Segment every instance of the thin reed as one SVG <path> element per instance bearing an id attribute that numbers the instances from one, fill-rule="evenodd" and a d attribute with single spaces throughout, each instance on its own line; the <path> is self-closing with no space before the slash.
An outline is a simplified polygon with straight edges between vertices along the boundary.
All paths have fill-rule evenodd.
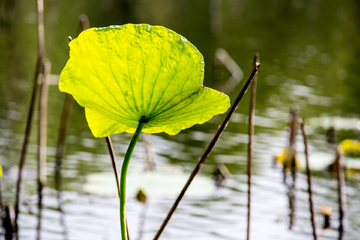
<path id="1" fill-rule="evenodd" d="M 252 169 L 253 147 L 254 131 L 255 109 L 256 95 L 257 73 L 256 73 L 253 80 L 251 90 L 251 97 L 250 104 L 249 117 L 248 134 L 249 138 L 248 149 L 248 167 L 247 171 L 248 177 L 248 202 L 247 206 L 248 210 L 247 219 L 247 240 L 251 239 L 250 238 L 250 233 L 251 211 L 251 199 Z M 259 64 L 259 54 L 257 53 L 254 57 L 254 65 L 255 67 L 258 62 Z"/>
<path id="2" fill-rule="evenodd" d="M 58 142 L 56 154 L 55 167 L 55 181 L 56 189 L 59 191 L 61 188 L 61 171 L 62 161 L 64 154 L 66 145 L 65 141 L 66 139 L 67 129 L 73 102 L 73 98 L 70 94 L 66 93 L 63 107 L 60 125 L 58 137 Z M 79 16 L 79 19 L 77 31 L 77 35 L 78 35 L 83 31 L 89 28 L 89 22 L 88 17 L 84 14 L 83 14 Z M 69 36 L 69 41 L 71 41 L 71 39 Z"/>
<path id="3" fill-rule="evenodd" d="M 317 239 L 316 226 L 316 217 L 314 209 L 313 197 L 312 184 L 312 178 L 311 171 L 309 163 L 308 144 L 306 131 L 305 130 L 304 122 L 299 118 L 298 120 L 300 125 L 300 127 L 303 137 L 305 154 L 306 164 L 306 169 L 308 186 L 309 202 L 311 218 L 311 222 L 313 231 L 313 239 L 315 240 Z"/>
<path id="4" fill-rule="evenodd" d="M 260 66 L 260 63 L 257 63 L 254 67 L 248 79 L 241 90 L 231 106 L 221 125 L 219 127 L 216 133 L 202 156 L 193 170 L 187 182 L 176 200 L 173 205 L 163 223 L 156 234 L 154 240 L 158 239 L 166 226 L 172 215 L 175 211 L 178 205 L 192 181 L 196 175 L 200 170 L 203 164 L 211 152 L 217 141 L 220 137 L 222 133 L 225 129 L 230 119 L 230 118 L 237 108 L 239 103 L 246 92 L 249 86 L 253 80 Z"/>
<path id="5" fill-rule="evenodd" d="M 338 187 L 338 192 L 339 212 L 339 238 L 337 239 L 341 240 L 344 239 L 345 225 L 346 202 L 346 200 L 345 181 L 344 168 L 344 157 L 340 146 L 336 148 L 336 159 L 337 167 Z"/>
<path id="6" fill-rule="evenodd" d="M 43 64 L 44 46 L 44 31 L 43 12 L 44 8 L 43 7 L 43 0 L 37 0 L 37 19 L 38 41 L 38 50 L 36 66 L 35 73 L 33 81 L 33 86 L 29 109 L 24 137 L 20 158 L 18 170 L 18 174 L 15 193 L 15 222 L 17 227 L 18 214 L 19 214 L 20 197 L 22 178 L 22 174 L 25 163 L 26 156 L 31 129 L 32 122 L 33 118 L 33 114 L 36 104 L 36 100 L 38 96 L 39 87 L 38 80 L 39 75 L 42 71 Z M 16 231 L 18 230 L 16 226 Z"/>

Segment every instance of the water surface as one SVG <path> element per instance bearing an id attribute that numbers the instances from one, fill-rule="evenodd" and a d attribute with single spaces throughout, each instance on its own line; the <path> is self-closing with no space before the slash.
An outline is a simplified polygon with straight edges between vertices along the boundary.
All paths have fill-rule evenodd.
<path id="1" fill-rule="evenodd" d="M 272 158 L 287 145 L 290 106 L 297 105 L 305 122 L 309 138 L 311 163 L 317 170 L 314 174 L 314 196 L 318 233 L 325 239 L 337 239 L 338 213 L 336 180 L 325 168 L 327 163 L 332 161 L 333 150 L 327 145 L 325 133 L 330 125 L 336 128 L 337 142 L 347 138 L 359 139 L 360 111 L 358 106 L 360 90 L 358 60 L 360 54 L 359 31 L 359 6 L 354 1 L 279 0 L 273 1 L 247 0 L 171 1 L 156 0 L 118 1 L 106 0 L 90 1 L 45 0 L 45 26 L 46 56 L 52 63 L 52 80 L 56 81 L 68 58 L 67 36 L 75 36 L 79 14 L 86 13 L 94 27 L 128 23 L 146 23 L 165 26 L 184 36 L 197 47 L 204 56 L 206 65 L 204 85 L 220 89 L 230 76 L 225 68 L 213 74 L 215 49 L 224 48 L 247 76 L 251 70 L 254 53 L 259 52 L 262 65 L 259 74 L 257 97 L 254 154 L 251 239 L 312 239 L 312 233 L 308 203 L 306 176 L 300 171 L 296 187 L 294 230 L 289 230 L 288 188 L 282 183 L 282 170 L 272 168 Z M 55 84 L 49 88 L 48 145 L 48 186 L 45 191 L 41 239 L 119 239 L 118 198 L 85 193 L 83 187 L 88 176 L 93 173 L 103 172 L 111 174 L 111 165 L 104 139 L 95 139 L 90 133 L 81 107 L 74 103 L 70 119 L 65 157 L 62 170 L 63 184 L 60 200 L 54 188 L 54 161 L 60 118 L 64 97 Z M 247 94 L 200 173 L 204 177 L 210 179 L 215 163 L 224 163 L 232 174 L 225 187 L 194 196 L 186 196 L 163 233 L 162 239 L 242 239 L 246 238 L 247 191 L 246 178 L 247 120 L 249 99 Z M 14 19 L 6 21 L 0 30 L 0 161 L 4 169 L 1 185 L 4 202 L 13 202 L 18 163 L 28 109 L 36 58 L 36 6 L 34 1 L 17 0 L 14 10 Z M 224 116 L 216 116 L 209 122 L 183 131 L 175 136 L 158 134 L 151 136 L 156 168 L 163 169 L 171 165 L 187 174 L 192 170 Z M 146 206 L 136 201 L 133 194 L 129 194 L 127 205 L 131 239 L 152 239 L 174 201 L 175 196 L 151 196 L 151 192 Z M 35 118 L 24 176 L 21 213 L 19 226 L 21 239 L 35 239 L 37 219 L 36 196 L 36 122 Z M 347 225 L 345 239 L 358 239 L 360 225 L 359 210 L 359 182 L 347 181 Z M 131 135 L 123 133 L 112 136 L 117 156 L 120 164 Z M 320 212 L 321 203 L 333 208 L 333 229 L 322 230 L 323 218 Z M 141 141 L 136 148 L 131 164 L 135 168 L 144 164 L 144 146 Z M 233 101 L 241 87 L 242 83 L 227 92 Z M 303 151 L 302 138 L 299 134 L 296 146 L 299 153 Z M 5 13 L 5 5 L 0 5 L 1 13 Z"/>

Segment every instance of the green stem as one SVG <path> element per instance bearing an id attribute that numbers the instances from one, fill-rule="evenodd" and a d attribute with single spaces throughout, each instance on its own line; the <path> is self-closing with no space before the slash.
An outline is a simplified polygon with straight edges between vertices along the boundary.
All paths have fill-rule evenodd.
<path id="1" fill-rule="evenodd" d="M 121 188 L 120 189 L 120 220 L 121 232 L 122 240 L 128 240 L 127 236 L 126 221 L 125 207 L 126 203 L 126 181 L 127 171 L 130 160 L 132 154 L 137 141 L 139 137 L 143 127 L 145 123 L 143 120 L 140 120 L 137 128 L 130 143 L 126 153 L 124 159 L 121 171 L 120 184 Z"/>

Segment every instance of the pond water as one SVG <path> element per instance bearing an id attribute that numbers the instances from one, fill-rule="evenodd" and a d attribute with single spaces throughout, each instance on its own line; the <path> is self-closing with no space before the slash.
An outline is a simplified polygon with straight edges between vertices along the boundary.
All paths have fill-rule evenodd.
<path id="1" fill-rule="evenodd" d="M 267 1 L 253 0 L 166 1 L 94 0 L 90 1 L 46 0 L 45 5 L 45 31 L 46 57 L 52 64 L 52 83 L 56 81 L 68 58 L 67 36 L 75 36 L 79 14 L 86 14 L 94 27 L 128 23 L 146 23 L 165 26 L 184 36 L 197 47 L 204 56 L 206 65 L 204 85 L 218 89 L 223 88 L 230 74 L 224 67 L 214 70 L 215 49 L 224 48 L 243 71 L 245 77 L 238 85 L 226 92 L 233 101 L 252 67 L 254 53 L 259 51 L 261 65 L 258 81 L 256 109 L 252 199 L 251 239 L 312 239 L 312 232 L 308 203 L 306 175 L 300 170 L 296 185 L 293 229 L 289 231 L 289 201 L 281 170 L 273 167 L 273 157 L 288 144 L 290 108 L 297 105 L 309 135 L 310 161 L 313 168 L 313 186 L 317 228 L 323 239 L 337 239 L 338 213 L 337 180 L 326 168 L 335 156 L 325 138 L 328 127 L 335 126 L 338 143 L 345 138 L 358 139 L 360 126 L 360 71 L 357 65 L 360 54 L 359 29 L 360 6 L 356 1 L 282 0 Z M 41 239 L 120 239 L 118 201 L 112 190 L 104 189 L 115 184 L 110 181 L 89 190 L 89 183 L 94 176 L 102 176 L 107 180 L 112 173 L 110 159 L 104 139 L 94 139 L 87 125 L 82 108 L 74 103 L 70 118 L 62 170 L 63 183 L 60 198 L 55 189 L 54 166 L 58 132 L 64 97 L 55 84 L 49 88 L 47 168 L 48 183 L 45 189 Z M 200 172 L 198 182 L 191 193 L 185 196 L 160 239 L 245 239 L 247 212 L 247 122 L 249 98 L 247 94 Z M 36 1 L 9 0 L 0 2 L 0 15 L 4 20 L 0 32 L 0 162 L 5 171 L 1 179 L 2 201 L 14 203 L 17 170 L 30 98 L 37 52 Z M 150 136 L 156 171 L 151 181 L 139 172 L 145 164 L 145 150 L 143 140 L 136 146 L 129 170 L 135 182 L 143 184 L 148 197 L 147 205 L 137 202 L 135 196 L 138 184 L 128 190 L 127 211 L 131 239 L 152 239 L 176 198 L 176 194 L 202 154 L 224 116 L 217 116 L 207 123 L 197 125 L 174 136 L 159 134 Z M 35 239 L 37 235 L 37 187 L 36 180 L 37 138 L 35 117 L 24 174 L 21 211 L 19 221 L 20 239 Z M 360 232 L 360 200 L 359 181 L 353 179 L 346 182 L 347 202 L 345 239 L 357 239 Z M 212 186 L 212 173 L 216 163 L 223 163 L 232 174 L 222 189 Z M 119 166 L 131 136 L 125 133 L 112 136 Z M 332 207 L 332 229 L 322 230 L 323 218 L 320 208 L 322 204 Z M 302 136 L 298 135 L 296 145 L 299 154 L 303 152 Z M 152 181 L 157 186 L 145 186 Z"/>

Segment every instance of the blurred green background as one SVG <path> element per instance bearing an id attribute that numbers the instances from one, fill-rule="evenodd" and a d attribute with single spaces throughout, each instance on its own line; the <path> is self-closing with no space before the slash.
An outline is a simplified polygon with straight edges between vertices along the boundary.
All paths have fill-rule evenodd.
<path id="1" fill-rule="evenodd" d="M 357 65 L 360 54 L 360 1 L 280 0 L 267 1 L 255 0 L 205 0 L 201 1 L 179 0 L 168 1 L 162 0 L 90 0 L 84 1 L 44 0 L 45 56 L 52 64 L 52 84 L 49 91 L 48 124 L 48 183 L 45 222 L 58 227 L 45 227 L 42 233 L 45 239 L 117 239 L 117 198 L 98 198 L 84 193 L 82 187 L 87 175 L 96 172 L 112 172 L 104 141 L 93 137 L 88 129 L 82 108 L 74 103 L 69 125 L 66 153 L 63 168 L 64 187 L 68 210 L 63 213 L 54 210 L 55 195 L 53 175 L 55 150 L 64 95 L 60 93 L 56 85 L 60 73 L 68 58 L 68 36 L 76 37 L 79 16 L 84 13 L 88 16 L 91 28 L 129 23 L 145 23 L 165 26 L 184 36 L 199 49 L 204 56 L 206 65 L 204 85 L 221 90 L 231 75 L 224 66 L 219 66 L 215 60 L 216 49 L 223 47 L 243 71 L 244 79 L 232 89 L 225 89 L 230 98 L 234 99 L 252 68 L 254 53 L 259 52 L 261 65 L 258 81 L 256 107 L 254 182 L 254 229 L 254 239 L 308 239 L 311 234 L 307 202 L 305 175 L 300 174 L 296 208 L 297 228 L 293 231 L 287 231 L 288 211 L 286 191 L 281 182 L 281 170 L 271 169 L 272 159 L 287 144 L 290 107 L 297 105 L 308 129 L 312 165 L 316 167 L 314 187 L 319 232 L 323 221 L 320 212 L 320 203 L 333 206 L 334 229 L 337 225 L 337 203 L 335 178 L 326 171 L 327 164 L 332 161 L 333 150 L 327 145 L 325 133 L 332 125 L 336 130 L 337 142 L 347 138 L 358 139 L 360 126 L 360 69 Z M 4 202 L 13 202 L 18 160 L 24 132 L 37 56 L 37 28 L 36 1 L 22 0 L 1 0 L 0 8 L 0 161 L 4 169 L 2 188 Z M 164 239 L 236 239 L 240 235 L 245 237 L 246 217 L 246 178 L 247 120 L 249 97 L 247 93 L 201 173 L 210 178 L 215 163 L 224 163 L 233 175 L 228 187 L 222 192 L 186 201 L 174 222 L 164 234 Z M 189 173 L 221 122 L 222 116 L 216 116 L 208 123 L 185 130 L 176 136 L 156 135 L 152 138 L 156 165 L 176 164 Z M 20 226 L 22 239 L 31 239 L 35 231 L 35 217 L 30 211 L 36 204 L 36 129 L 37 117 L 35 117 L 25 174 L 24 191 L 24 200 L 29 208 L 23 208 Z M 351 181 L 348 187 L 348 225 L 346 239 L 357 239 L 357 230 L 360 226 L 358 181 Z M 148 218 L 142 238 L 151 239 L 172 203 L 172 199 L 155 198 L 149 208 Z M 131 136 L 127 134 L 118 134 L 113 137 L 115 148 L 120 160 Z M 114 226 L 108 234 L 102 235 L 103 230 L 95 229 L 93 237 L 86 235 L 88 226 L 104 226 Z M 144 152 L 140 143 L 133 162 L 141 164 L 144 160 Z M 98 216 L 94 211 L 110 204 L 109 210 L 114 216 Z M 135 201 L 129 200 L 130 215 L 136 215 L 140 208 Z M 336 229 L 323 232 L 325 239 L 336 239 Z M 300 153 L 303 149 L 302 139 L 299 135 L 297 146 Z M 134 228 L 131 232 L 138 232 L 138 218 L 134 217 Z M 80 205 L 94 210 L 76 211 Z M 62 224 L 56 220 L 62 216 L 65 220 Z M 84 226 L 77 225 L 79 219 L 83 219 Z M 107 218 L 116 219 L 109 225 Z"/>

